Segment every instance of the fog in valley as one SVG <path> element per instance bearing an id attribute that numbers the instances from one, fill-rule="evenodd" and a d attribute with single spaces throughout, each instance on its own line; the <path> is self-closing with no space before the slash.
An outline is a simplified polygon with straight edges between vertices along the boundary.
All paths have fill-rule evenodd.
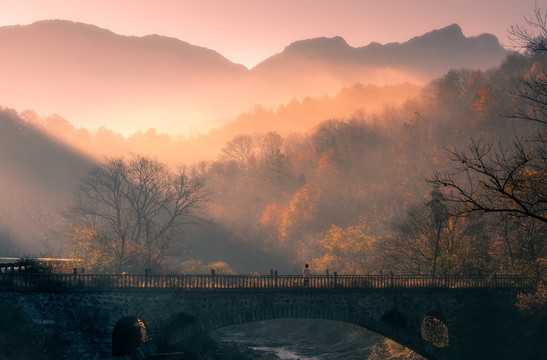
<path id="1" fill-rule="evenodd" d="M 44 116 L 60 114 L 77 128 L 84 127 L 94 130 L 103 126 L 127 136 L 138 131 L 145 132 L 152 127 L 161 133 L 198 135 L 219 126 L 258 105 L 274 109 L 296 98 L 334 96 L 343 88 L 359 83 L 382 86 L 408 82 L 422 85 L 439 76 L 451 68 L 468 67 L 484 70 L 501 62 L 507 53 L 494 36 L 465 37 L 456 24 L 418 36 L 404 43 L 374 44 L 358 48 L 351 47 L 341 38 L 321 38 L 296 41 L 251 69 L 229 61 L 214 51 L 175 39 L 156 35 L 137 37 L 121 36 L 95 26 L 52 19 L 24 26 L 5 26 L 0 28 L 0 42 L 6 55 L 0 59 L 0 75 L 6 85 L 0 86 L 2 105 L 22 111 L 31 109 Z M 375 109 L 379 106 L 376 100 L 366 103 Z"/>
<path id="2" fill-rule="evenodd" d="M 92 167 L 107 158 L 145 156 L 164 164 L 172 170 L 185 161 L 204 182 L 208 197 L 195 222 L 173 236 L 169 244 L 178 256 L 161 257 L 154 270 L 158 272 L 187 270 L 188 262 L 194 262 L 207 271 L 207 264 L 220 262 L 236 273 L 266 273 L 272 268 L 284 273 L 298 272 L 303 262 L 312 262 L 316 272 L 327 270 L 351 273 L 368 273 L 382 270 L 428 271 L 426 254 L 413 265 L 395 261 L 401 248 L 401 230 L 419 208 L 427 209 L 432 200 L 433 186 L 425 181 L 436 172 L 448 172 L 452 166 L 449 151 L 465 151 L 472 140 L 510 145 L 515 136 L 525 136 L 536 129 L 536 124 L 507 117 L 516 103 L 508 89 L 517 89 L 520 78 L 533 75 L 543 66 L 540 62 L 518 55 L 511 55 L 497 68 L 485 71 L 466 69 L 452 70 L 421 88 L 406 84 L 387 87 L 356 85 L 344 89 L 335 96 L 295 100 L 272 111 L 258 106 L 218 129 L 192 138 L 175 137 L 150 131 L 125 137 L 105 128 L 94 132 L 75 128 L 66 120 L 58 116 L 42 117 L 31 111 L 19 113 L 6 109 L 2 111 L 3 161 L 5 168 L 2 209 L 4 249 L 10 254 L 70 256 L 71 239 L 66 237 L 74 188 Z M 484 243 L 478 248 L 462 239 L 455 249 L 445 248 L 446 256 L 455 256 L 469 247 L 482 252 L 477 254 L 482 271 L 509 261 L 506 254 L 491 254 L 499 235 L 492 232 L 487 217 L 468 218 L 456 229 L 446 229 L 447 242 L 453 231 L 475 231 Z M 352 231 L 359 231 L 352 249 L 327 243 L 341 241 Z M 367 111 L 371 98 L 383 102 L 385 108 Z M 42 222 L 47 223 L 47 233 L 36 227 Z M 396 101 L 390 103 L 388 93 L 394 93 Z M 452 265 L 446 270 L 461 271 Z"/>
<path id="3" fill-rule="evenodd" d="M 23 26 L 0 27 L 0 43 L 10 56 L 0 58 L 0 166 L 0 257 L 59 257 L 91 274 L 226 274 L 301 274 L 303 264 L 308 263 L 313 274 L 497 275 L 523 274 L 542 279 L 547 257 L 545 195 L 546 74 L 545 31 L 534 39 L 512 27 L 517 46 L 508 51 L 490 34 L 467 38 L 456 24 L 415 37 L 406 42 L 352 48 L 341 37 L 298 40 L 251 69 L 232 63 L 214 51 L 162 36 L 127 37 L 90 25 L 54 20 Z M 254 333 L 270 339 L 268 350 L 291 337 L 310 340 L 308 358 L 419 358 L 407 348 L 359 328 L 333 323 L 307 338 L 316 322 L 283 320 L 218 330 L 194 344 L 205 349 L 211 341 L 242 344 Z"/>

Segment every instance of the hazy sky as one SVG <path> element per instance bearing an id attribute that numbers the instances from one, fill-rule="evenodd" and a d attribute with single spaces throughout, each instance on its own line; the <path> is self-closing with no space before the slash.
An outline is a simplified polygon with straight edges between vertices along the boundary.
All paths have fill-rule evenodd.
<path id="1" fill-rule="evenodd" d="M 508 26 L 524 23 L 523 16 L 531 16 L 535 2 L 543 9 L 547 8 L 547 0 L 374 0 L 199 0 L 195 1 L 175 0 L 0 0 L 0 25 L 26 24 L 45 19 L 63 19 L 93 24 L 123 35 L 141 35 L 156 34 L 170 36 L 217 51 L 230 60 L 250 67 L 278 52 L 293 41 L 322 36 L 342 36 L 352 47 L 364 46 L 375 40 L 383 44 L 390 42 L 403 42 L 413 37 L 458 22 L 466 36 L 472 36 L 487 32 L 496 35 L 502 44 L 508 44 L 506 33 Z"/>

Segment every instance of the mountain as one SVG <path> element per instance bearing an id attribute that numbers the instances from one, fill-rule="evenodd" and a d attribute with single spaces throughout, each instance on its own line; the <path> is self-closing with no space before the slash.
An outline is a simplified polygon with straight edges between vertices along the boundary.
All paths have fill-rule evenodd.
<path id="1" fill-rule="evenodd" d="M 231 63 L 216 52 L 171 38 L 154 35 L 142 37 L 121 36 L 95 26 L 58 20 L 36 22 L 27 26 L 0 27 L 0 42 L 4 56 L 0 60 L 0 73 L 2 77 L 0 88 L 0 100 L 3 104 L 20 110 L 33 109 L 46 114 L 59 113 L 74 122 L 89 127 L 110 126 L 120 130 L 120 123 L 125 123 L 123 130 L 140 129 L 156 126 L 163 128 L 173 122 L 181 122 L 181 131 L 185 117 L 199 116 L 199 109 L 217 97 L 228 92 L 223 86 L 231 83 L 230 78 L 238 80 L 248 72 L 245 67 Z M 208 117 L 217 114 L 206 111 Z M 211 86 L 216 82 L 220 83 L 219 87 Z"/>
<path id="2" fill-rule="evenodd" d="M 282 53 L 273 56 L 256 66 L 253 70 L 258 71 L 271 71 L 289 67 L 299 60 L 303 60 L 335 66 L 396 67 L 416 71 L 430 79 L 441 76 L 448 70 L 452 68 L 459 68 L 486 69 L 498 65 L 508 53 L 500 44 L 495 36 L 488 34 L 484 34 L 474 37 L 465 37 L 460 27 L 456 23 L 442 29 L 432 31 L 421 36 L 415 37 L 404 43 L 391 43 L 384 45 L 374 43 L 358 48 L 352 48 L 342 37 L 309 39 L 295 42 L 286 47 Z"/>
<path id="3" fill-rule="evenodd" d="M 0 180 L 0 245 L 9 240 L 17 240 L 19 252 L 26 251 L 36 254 L 46 250 L 46 228 L 51 227 L 59 214 L 55 211 L 70 198 L 72 189 L 80 177 L 84 176 L 95 164 L 90 158 L 57 142 L 21 118 L 13 111 L 0 108 L 0 162 L 2 169 Z M 3 251 L 8 249 L 0 247 L 0 257 Z"/>
<path id="4" fill-rule="evenodd" d="M 282 53 L 274 55 L 250 70 L 226 59 L 217 52 L 176 39 L 155 35 L 140 37 L 122 36 L 92 25 L 60 20 L 46 20 L 23 26 L 0 27 L 0 42 L 3 54 L 0 58 L 0 104 L 21 110 L 32 109 L 43 115 L 58 113 L 78 127 L 96 128 L 103 126 L 127 134 L 153 127 L 161 131 L 202 133 L 259 104 L 269 107 L 275 107 L 296 97 L 334 95 L 343 87 L 358 83 L 383 85 L 407 82 L 426 83 L 452 68 L 466 67 L 483 69 L 497 65 L 506 54 L 495 37 L 488 34 L 466 39 L 458 25 L 454 25 L 419 36 L 401 44 L 396 43 L 384 45 L 375 43 L 359 48 L 350 47 L 341 37 L 303 40 L 289 45 Z"/>
<path id="5" fill-rule="evenodd" d="M 15 179 L 14 184 L 21 186 L 32 184 L 36 188 L 46 192 L 52 196 L 63 197 L 78 178 L 91 168 L 94 163 L 86 156 L 57 142 L 22 119 L 14 111 L 0 109 L 0 162 L 3 174 L 2 180 Z"/>
<path id="6" fill-rule="evenodd" d="M 503 48 L 495 36 L 488 34 L 482 34 L 478 36 L 468 38 L 464 36 L 461 29 L 456 23 L 442 29 L 433 31 L 419 37 L 414 38 L 403 44 L 394 43 L 379 47 L 375 44 L 356 49 L 355 54 L 362 63 L 368 62 L 380 62 L 392 66 L 398 66 L 418 71 L 429 76 L 440 77 L 449 69 L 467 68 L 484 70 L 498 65 L 507 56 L 508 51 Z"/>
<path id="7" fill-rule="evenodd" d="M 453 24 L 442 29 L 433 31 L 411 39 L 404 43 L 392 43 L 384 45 L 373 43 L 363 47 L 353 48 L 341 37 L 312 39 L 295 42 L 286 47 L 284 51 L 269 58 L 255 67 L 252 71 L 267 77 L 270 81 L 281 84 L 290 84 L 297 88 L 300 86 L 298 79 L 316 78 L 318 86 L 324 81 L 340 83 L 358 82 L 384 84 L 406 81 L 424 83 L 441 76 L 451 69 L 467 68 L 484 70 L 499 65 L 509 52 L 500 45 L 495 35 L 483 34 L 476 37 L 465 37 L 459 25 Z"/>

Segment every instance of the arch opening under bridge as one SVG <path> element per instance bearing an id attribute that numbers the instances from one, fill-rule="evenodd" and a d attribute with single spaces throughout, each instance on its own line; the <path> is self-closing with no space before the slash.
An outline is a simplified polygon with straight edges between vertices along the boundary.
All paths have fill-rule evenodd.
<path id="1" fill-rule="evenodd" d="M 495 340 L 515 335 L 512 329 L 503 325 L 507 317 L 520 322 L 514 306 L 517 294 L 529 284 L 529 279 L 517 276 L 494 277 L 417 277 L 384 275 L 311 277 L 309 286 L 304 286 L 301 276 L 154 276 L 132 275 L 22 274 L 0 274 L 0 299 L 21 305 L 39 331 L 54 332 L 67 337 L 67 357 L 83 359 L 110 358 L 113 353 L 121 355 L 116 358 L 144 359 L 170 344 L 175 344 L 195 334 L 203 334 L 222 327 L 256 321 L 286 318 L 305 318 L 338 321 L 358 325 L 394 340 L 432 359 L 456 359 L 472 357 L 478 349 L 484 353 L 491 352 L 501 359 L 511 359 L 511 353 Z M 118 342 L 115 328 L 120 320 L 126 317 L 139 318 L 145 326 L 148 340 L 134 346 L 135 350 L 126 355 L 127 350 L 113 351 Z M 424 324 L 438 330 L 422 330 L 426 316 L 432 319 Z M 423 334 L 445 334 L 447 341 Z M 179 314 L 188 314 L 186 320 Z"/>
<path id="2" fill-rule="evenodd" d="M 412 326 L 406 322 L 401 326 L 400 317 L 404 315 L 400 312 L 389 310 L 376 317 L 372 317 L 361 312 L 328 311 L 321 308 L 304 305 L 300 306 L 254 309 L 250 311 L 241 311 L 210 316 L 199 320 L 190 314 L 183 312 L 175 314 L 167 323 L 166 331 L 162 331 L 162 336 L 157 343 L 144 344 L 150 349 L 142 351 L 143 357 L 130 357 L 134 359 L 146 359 L 152 353 L 157 351 L 162 352 L 185 342 L 196 336 L 203 335 L 222 328 L 231 326 L 277 319 L 311 319 L 340 322 L 358 326 L 388 338 L 408 348 L 429 359 L 443 358 L 440 352 L 445 351 L 446 347 L 440 349 L 433 343 L 422 338 L 418 330 L 411 332 L 408 328 L 420 329 L 425 318 Z M 397 322 L 393 322 L 394 314 L 398 314 Z"/>

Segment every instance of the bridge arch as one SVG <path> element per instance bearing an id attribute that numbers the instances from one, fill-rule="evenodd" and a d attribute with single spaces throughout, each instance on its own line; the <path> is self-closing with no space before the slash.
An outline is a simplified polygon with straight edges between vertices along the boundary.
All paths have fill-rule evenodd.
<path id="1" fill-rule="evenodd" d="M 178 313 L 185 312 L 198 321 L 185 329 L 189 336 L 226 326 L 261 320 L 284 318 L 312 318 L 338 321 L 355 324 L 376 332 L 413 349 L 431 359 L 451 359 L 471 358 L 479 354 L 495 355 L 500 359 L 511 359 L 513 348 L 497 339 L 520 335 L 520 331 L 502 325 L 499 315 L 503 314 L 521 329 L 527 325 L 514 307 L 519 287 L 507 285 L 493 289 L 448 287 L 444 288 L 397 288 L 393 286 L 384 288 L 303 288 L 286 281 L 279 284 L 280 288 L 258 288 L 255 283 L 259 277 L 245 277 L 240 288 L 160 288 L 156 289 L 126 288 L 73 288 L 58 290 L 48 287 L 52 280 L 68 284 L 79 279 L 65 275 L 56 277 L 19 277 L 10 275 L 0 279 L 0 300 L 16 303 L 26 312 L 38 331 L 63 333 L 70 339 L 64 350 L 67 355 L 83 359 L 109 358 L 112 352 L 112 335 L 119 320 L 126 316 L 135 316 L 143 320 L 149 332 L 149 341 L 137 350 L 124 357 L 128 359 L 143 359 L 157 352 L 162 331 Z M 447 325 L 450 338 L 448 347 L 437 347 L 431 342 L 421 339 L 421 324 L 426 316 L 433 316 Z M 519 346 L 519 351 L 525 353 L 529 351 L 529 347 Z M 193 279 L 183 277 L 185 287 Z M 176 335 L 183 338 L 181 329 Z"/>
<path id="2" fill-rule="evenodd" d="M 391 339 L 407 347 L 428 358 L 432 359 L 437 357 L 439 350 L 430 343 L 422 339 L 419 334 L 413 334 L 403 325 L 397 321 L 407 321 L 403 314 L 397 311 L 389 312 L 388 318 L 396 319 L 394 324 L 384 320 L 375 318 L 369 314 L 361 312 L 335 311 L 318 307 L 302 306 L 291 306 L 287 307 L 267 308 L 234 312 L 218 315 L 209 316 L 191 323 L 187 322 L 177 328 L 171 328 L 171 332 L 164 338 L 160 348 L 167 348 L 183 342 L 193 336 L 205 334 L 224 327 L 254 322 L 278 319 L 313 319 L 342 322 L 359 326 Z"/>
<path id="3" fill-rule="evenodd" d="M 136 316 L 126 316 L 117 321 L 112 332 L 112 356 L 120 356 L 129 354 L 141 347 L 149 340 L 149 336 L 147 327 L 143 320 Z"/>
<path id="4" fill-rule="evenodd" d="M 381 321 L 396 327 L 402 330 L 407 331 L 409 326 L 407 317 L 400 311 L 396 310 L 389 310 L 382 315 L 380 319 Z"/>
<path id="5" fill-rule="evenodd" d="M 421 337 L 425 340 L 429 342 L 438 348 L 444 348 L 450 346 L 450 337 L 449 330 L 450 328 L 445 317 L 441 312 L 437 311 L 430 311 L 424 316 L 422 321 L 420 325 L 420 329 Z"/>

